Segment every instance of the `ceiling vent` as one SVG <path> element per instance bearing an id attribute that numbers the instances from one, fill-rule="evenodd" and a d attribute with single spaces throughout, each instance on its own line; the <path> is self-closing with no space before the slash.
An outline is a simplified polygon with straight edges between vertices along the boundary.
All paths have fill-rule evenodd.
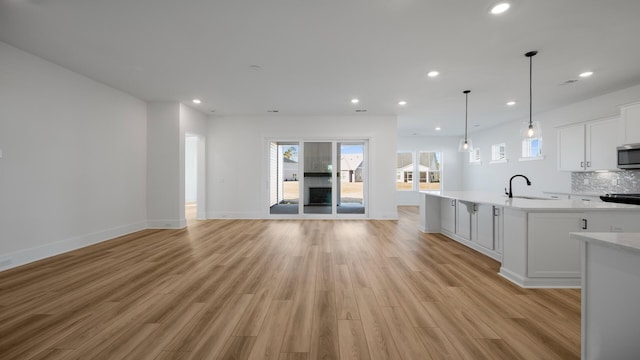
<path id="1" fill-rule="evenodd" d="M 560 84 L 561 85 L 565 85 L 572 84 L 578 82 L 578 80 L 576 79 L 570 79 L 568 80 L 567 80 Z"/>

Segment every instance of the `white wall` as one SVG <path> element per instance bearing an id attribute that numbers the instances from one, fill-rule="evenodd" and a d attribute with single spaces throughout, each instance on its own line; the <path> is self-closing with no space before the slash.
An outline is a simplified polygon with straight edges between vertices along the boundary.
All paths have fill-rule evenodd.
<path id="1" fill-rule="evenodd" d="M 563 125 L 602 118 L 619 114 L 618 106 L 624 104 L 640 100 L 640 85 L 629 88 L 611 93 L 540 114 L 534 114 L 533 119 L 541 122 L 543 141 L 543 153 L 546 159 L 539 161 L 517 161 L 521 154 L 521 139 L 519 134 L 521 122 L 529 119 L 521 119 L 500 125 L 490 129 L 470 134 L 474 147 L 481 149 L 482 166 L 470 165 L 467 160 L 463 162 L 463 189 L 468 190 L 473 190 L 497 192 L 503 192 L 508 183 L 511 176 L 517 174 L 525 174 L 531 181 L 533 186 L 527 187 L 523 179 L 514 180 L 514 193 L 526 195 L 540 195 L 546 191 L 571 192 L 571 173 L 557 171 L 557 132 L 555 127 Z M 506 142 L 508 163 L 504 164 L 489 164 L 491 153 L 491 145 Z"/>
<path id="2" fill-rule="evenodd" d="M 403 136 L 398 138 L 397 152 L 406 152 L 431 151 L 442 152 L 442 166 L 441 181 L 442 190 L 451 191 L 460 190 L 462 187 L 462 166 L 461 159 L 467 159 L 458 152 L 458 147 L 459 137 L 453 137 Z M 396 191 L 398 205 L 419 205 L 419 192 L 415 191 Z"/>
<path id="3" fill-rule="evenodd" d="M 184 213 L 184 140 L 180 135 L 180 104 L 176 102 L 150 102 L 147 106 L 148 117 L 147 136 L 147 147 L 148 151 L 147 170 L 148 183 L 147 190 L 147 204 L 148 226 L 152 228 L 183 228 L 186 224 Z"/>
<path id="4" fill-rule="evenodd" d="M 263 218 L 267 216 L 268 210 L 267 174 L 268 168 L 267 138 L 280 140 L 299 139 L 369 139 L 370 166 L 369 171 L 369 209 L 371 218 L 397 218 L 395 191 L 395 156 L 397 137 L 397 122 L 395 117 L 385 116 L 245 116 L 219 117 L 211 117 L 207 140 L 208 198 L 208 218 Z"/>
<path id="5" fill-rule="evenodd" d="M 146 226 L 146 107 L 144 102 L 0 42 L 0 147 L 4 155 L 0 159 L 0 270 L 64 252 L 141 229 Z"/>

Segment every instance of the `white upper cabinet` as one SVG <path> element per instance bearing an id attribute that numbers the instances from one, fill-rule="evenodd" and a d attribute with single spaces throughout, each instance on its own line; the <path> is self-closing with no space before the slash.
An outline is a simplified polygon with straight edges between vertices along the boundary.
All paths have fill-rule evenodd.
<path id="1" fill-rule="evenodd" d="M 620 120 L 617 118 L 611 118 L 609 119 L 587 123 L 586 126 L 586 169 L 590 171 L 593 170 L 615 170 L 617 167 L 617 152 L 616 147 L 621 145 L 618 137 L 619 133 Z"/>
<path id="2" fill-rule="evenodd" d="M 640 102 L 636 103 L 630 104 L 621 107 L 621 114 L 623 125 L 623 131 L 624 135 L 623 143 L 626 144 L 640 143 Z"/>
<path id="3" fill-rule="evenodd" d="M 586 123 L 576 124 L 558 128 L 558 169 L 562 171 L 585 171 L 608 170 L 616 170 L 617 166 L 616 155 L 616 147 L 620 145 L 619 133 L 620 119 L 616 117 L 614 118 L 607 118 Z"/>
<path id="4" fill-rule="evenodd" d="M 585 169 L 585 125 L 582 124 L 564 127 L 558 129 L 558 166 L 559 170 L 570 171 L 581 171 Z"/>

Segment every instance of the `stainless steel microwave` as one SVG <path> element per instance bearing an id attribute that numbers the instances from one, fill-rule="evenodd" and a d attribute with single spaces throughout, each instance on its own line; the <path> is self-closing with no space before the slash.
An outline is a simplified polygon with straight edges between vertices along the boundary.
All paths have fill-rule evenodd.
<path id="1" fill-rule="evenodd" d="M 617 167 L 621 169 L 640 169 L 640 144 L 630 144 L 617 147 Z"/>

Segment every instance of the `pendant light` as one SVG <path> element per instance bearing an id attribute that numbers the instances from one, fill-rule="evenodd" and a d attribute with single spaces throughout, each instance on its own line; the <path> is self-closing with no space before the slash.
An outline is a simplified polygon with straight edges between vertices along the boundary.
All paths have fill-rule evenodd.
<path id="1" fill-rule="evenodd" d="M 522 137 L 525 139 L 535 138 L 539 138 L 541 134 L 541 130 L 538 122 L 534 123 L 532 120 L 532 61 L 533 57 L 539 52 L 535 51 L 529 51 L 524 55 L 529 58 L 530 65 L 529 78 L 530 91 L 529 98 L 529 122 L 524 122 L 521 131 Z"/>
<path id="2" fill-rule="evenodd" d="M 460 140 L 458 151 L 461 152 L 469 152 L 473 150 L 471 139 L 468 139 L 467 135 L 468 127 L 468 95 L 470 92 L 470 90 L 466 90 L 462 92 L 465 94 L 465 129 L 464 138 Z"/>

